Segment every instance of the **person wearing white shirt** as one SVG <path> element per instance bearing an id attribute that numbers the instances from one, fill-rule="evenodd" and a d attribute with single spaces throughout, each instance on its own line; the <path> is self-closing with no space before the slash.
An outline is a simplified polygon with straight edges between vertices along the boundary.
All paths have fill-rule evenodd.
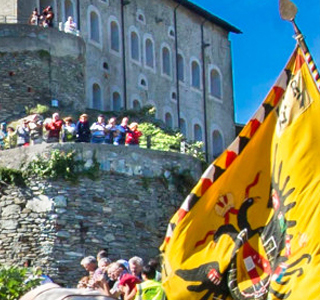
<path id="1" fill-rule="evenodd" d="M 76 34 L 77 32 L 77 24 L 74 22 L 72 17 L 70 15 L 67 20 L 64 24 L 64 31 L 67 33 L 71 33 Z"/>

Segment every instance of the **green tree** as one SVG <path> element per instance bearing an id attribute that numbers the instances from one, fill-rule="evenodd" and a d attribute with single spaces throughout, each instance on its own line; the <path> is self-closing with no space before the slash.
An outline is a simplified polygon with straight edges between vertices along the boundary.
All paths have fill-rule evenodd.
<path id="1" fill-rule="evenodd" d="M 28 291 L 34 287 L 40 285 L 40 279 L 33 279 L 26 282 L 27 278 L 27 268 L 23 268 L 12 266 L 10 267 L 0 266 L 0 299 L 5 300 L 17 300 Z"/>

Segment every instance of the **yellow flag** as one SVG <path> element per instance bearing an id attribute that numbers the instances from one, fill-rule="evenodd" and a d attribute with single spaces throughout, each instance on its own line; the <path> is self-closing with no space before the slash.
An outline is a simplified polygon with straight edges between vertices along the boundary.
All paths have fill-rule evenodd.
<path id="1" fill-rule="evenodd" d="M 163 286 L 169 300 L 245 299 L 249 300 L 280 299 L 319 299 L 320 287 L 318 280 L 320 265 L 320 209 L 318 197 L 320 198 L 320 162 L 318 158 L 320 150 L 320 96 L 304 55 L 300 48 L 296 48 L 285 68 L 259 109 L 237 138 L 219 158 L 211 164 L 170 222 L 166 237 L 161 248 L 163 255 Z"/>

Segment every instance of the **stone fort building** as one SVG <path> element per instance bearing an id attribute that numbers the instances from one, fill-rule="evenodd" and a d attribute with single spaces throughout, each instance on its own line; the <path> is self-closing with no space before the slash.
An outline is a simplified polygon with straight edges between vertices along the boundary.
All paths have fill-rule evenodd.
<path id="1" fill-rule="evenodd" d="M 73 107 L 79 109 L 90 108 L 105 111 L 127 109 L 138 109 L 143 106 L 150 104 L 156 108 L 156 117 L 163 120 L 170 127 L 179 128 L 189 140 L 204 140 L 209 162 L 220 153 L 235 137 L 232 62 L 229 33 L 241 33 L 238 29 L 189 1 L 183 0 L 0 0 L 0 76 L 5 79 L 0 87 L 2 117 L 21 110 L 36 103 L 53 103 L 63 107 Z M 48 5 L 52 6 L 55 14 L 54 28 L 44 28 L 27 24 L 33 8 L 37 7 L 39 12 Z M 80 32 L 78 36 L 63 32 L 63 25 L 68 16 L 72 16 Z"/>

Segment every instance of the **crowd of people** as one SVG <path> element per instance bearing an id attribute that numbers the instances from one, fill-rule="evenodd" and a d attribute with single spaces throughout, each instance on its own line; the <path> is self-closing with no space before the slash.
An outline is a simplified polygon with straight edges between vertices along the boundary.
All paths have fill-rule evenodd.
<path id="1" fill-rule="evenodd" d="M 32 25 L 36 25 L 44 27 L 53 27 L 54 14 L 52 6 L 48 6 L 44 9 L 43 9 L 41 14 L 40 15 L 37 8 L 34 8 L 34 9 L 29 19 L 29 24 Z"/>
<path id="2" fill-rule="evenodd" d="M 81 264 L 88 273 L 85 277 L 81 278 L 78 283 L 77 288 L 98 290 L 109 297 L 116 299 L 128 300 L 135 299 L 158 300 L 166 299 L 164 291 L 161 284 L 161 274 L 158 270 L 158 262 L 156 259 L 152 259 L 146 264 L 144 264 L 143 259 L 137 256 L 132 257 L 128 260 L 121 259 L 113 262 L 108 258 L 108 254 L 105 250 L 101 250 L 96 257 L 92 256 L 88 256 L 82 259 Z"/>
<path id="3" fill-rule="evenodd" d="M 106 122 L 104 115 L 99 115 L 96 122 L 89 124 L 88 118 L 88 114 L 82 114 L 75 124 L 71 116 L 61 119 L 57 112 L 52 115 L 52 118 L 43 119 L 41 115 L 35 114 L 29 116 L 21 120 L 20 124 L 14 128 L 3 122 L 0 126 L 0 149 L 10 149 L 16 147 L 22 147 L 39 144 L 44 142 L 48 143 L 65 142 L 77 142 L 103 144 L 123 145 L 132 146 L 139 146 L 139 139 L 142 134 L 138 129 L 138 123 L 134 122 L 128 125 L 129 118 L 125 116 L 117 126 L 117 118 L 112 117 Z"/>
<path id="4" fill-rule="evenodd" d="M 34 8 L 29 18 L 28 22 L 29 24 L 46 28 L 55 26 L 54 25 L 54 18 L 55 14 L 54 14 L 52 6 L 48 6 L 41 12 L 43 13 L 39 14 L 38 9 Z M 77 23 L 74 21 L 72 16 L 69 16 L 66 22 L 64 23 L 59 24 L 59 30 L 63 30 L 67 33 L 76 34 L 74 35 L 79 35 L 79 31 L 77 28 Z"/>

